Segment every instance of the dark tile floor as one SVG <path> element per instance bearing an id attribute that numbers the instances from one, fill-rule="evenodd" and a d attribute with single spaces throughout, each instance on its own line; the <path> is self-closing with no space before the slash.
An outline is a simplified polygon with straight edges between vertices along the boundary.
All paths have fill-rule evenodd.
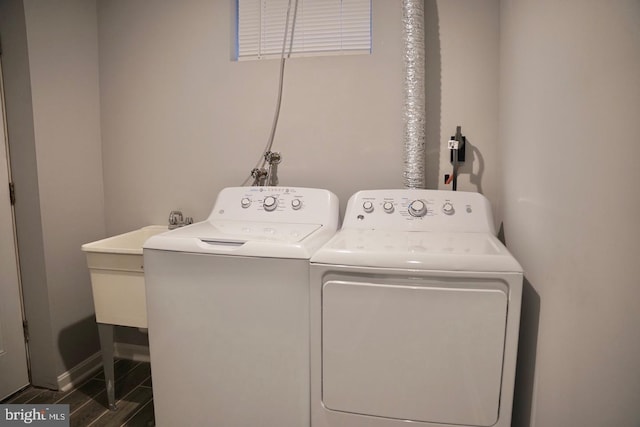
<path id="1" fill-rule="evenodd" d="M 115 392 L 117 411 L 108 411 L 108 407 L 104 377 L 101 370 L 76 388 L 65 392 L 29 387 L 0 403 L 20 404 L 24 403 L 37 404 L 52 404 L 57 403 L 70 405 L 70 427 L 146 427 L 155 425 L 154 416 L 150 363 L 125 360 L 116 360 L 114 368 L 115 372 Z"/>

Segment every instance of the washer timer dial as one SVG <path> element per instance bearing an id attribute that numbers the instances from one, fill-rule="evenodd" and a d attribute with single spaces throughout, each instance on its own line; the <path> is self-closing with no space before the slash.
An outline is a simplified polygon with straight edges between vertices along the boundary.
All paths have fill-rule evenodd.
<path id="1" fill-rule="evenodd" d="M 265 210 L 270 212 L 275 210 L 278 204 L 277 199 L 276 197 L 272 196 L 267 196 L 263 201 L 263 207 Z"/>

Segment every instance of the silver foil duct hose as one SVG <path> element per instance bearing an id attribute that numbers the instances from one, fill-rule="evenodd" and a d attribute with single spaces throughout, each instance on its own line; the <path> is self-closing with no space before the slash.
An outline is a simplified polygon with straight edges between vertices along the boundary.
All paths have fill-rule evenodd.
<path id="1" fill-rule="evenodd" d="M 404 186 L 410 188 L 425 188 L 425 66 L 424 27 L 424 0 L 403 0 L 403 31 L 405 76 L 404 81 Z"/>

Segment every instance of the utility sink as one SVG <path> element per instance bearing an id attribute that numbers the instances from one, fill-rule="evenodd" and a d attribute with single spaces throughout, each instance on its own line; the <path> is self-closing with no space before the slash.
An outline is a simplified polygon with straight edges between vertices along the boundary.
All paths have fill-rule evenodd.
<path id="1" fill-rule="evenodd" d="M 168 227 L 154 225 L 94 242 L 82 245 L 82 249 L 86 254 L 88 267 L 90 272 L 96 318 L 97 323 L 143 328 L 147 328 L 146 298 L 144 277 L 143 254 L 143 244 L 151 236 L 168 231 Z"/>
<path id="2" fill-rule="evenodd" d="M 100 340 L 108 403 L 111 410 L 116 410 L 115 395 L 114 352 L 114 325 L 142 328 L 147 328 L 147 317 L 143 259 L 143 246 L 146 240 L 152 236 L 169 230 L 167 226 L 148 226 L 137 230 L 82 245 L 82 249 L 86 254 L 91 280 L 96 318 Z"/>

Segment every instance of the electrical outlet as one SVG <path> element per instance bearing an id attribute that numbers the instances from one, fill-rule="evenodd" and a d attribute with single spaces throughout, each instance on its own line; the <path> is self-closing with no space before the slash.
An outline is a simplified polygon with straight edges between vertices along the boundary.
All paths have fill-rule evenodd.
<path id="1" fill-rule="evenodd" d="M 448 144 L 448 149 L 451 150 L 458 149 L 459 147 L 459 143 L 457 140 L 453 139 L 452 139 L 448 141 L 447 146 Z"/>

